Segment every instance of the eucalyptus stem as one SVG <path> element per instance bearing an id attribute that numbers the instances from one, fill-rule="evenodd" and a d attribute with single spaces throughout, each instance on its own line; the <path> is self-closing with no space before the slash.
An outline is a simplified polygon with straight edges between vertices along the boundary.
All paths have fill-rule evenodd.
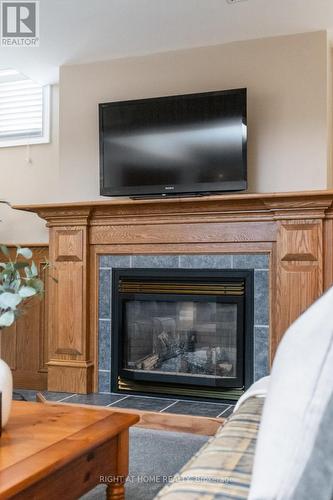
<path id="1" fill-rule="evenodd" d="M 5 261 L 0 262 L 0 329 L 11 326 L 31 302 L 34 297 L 42 297 L 44 292 L 44 285 L 39 275 L 39 271 L 33 259 L 33 252 L 28 248 L 17 247 L 14 259 L 12 259 L 10 250 L 4 245 L 0 245 L 0 252 L 5 257 Z M 49 266 L 48 261 L 43 267 L 42 271 Z"/>

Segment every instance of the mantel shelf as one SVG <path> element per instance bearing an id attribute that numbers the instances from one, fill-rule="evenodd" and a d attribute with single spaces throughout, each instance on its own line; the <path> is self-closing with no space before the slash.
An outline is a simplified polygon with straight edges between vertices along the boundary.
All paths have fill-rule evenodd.
<path id="1" fill-rule="evenodd" d="M 132 207 L 138 207 L 147 205 L 151 206 L 165 206 L 195 204 L 198 206 L 214 203 L 220 204 L 221 208 L 225 204 L 229 206 L 231 201 L 235 208 L 239 202 L 246 202 L 249 207 L 258 207 L 258 202 L 265 206 L 269 206 L 271 201 L 274 204 L 281 202 L 302 202 L 306 201 L 311 204 L 313 202 L 333 200 L 333 190 L 323 190 L 321 191 L 278 192 L 274 193 L 240 193 L 190 197 L 171 197 L 136 200 L 125 198 L 100 199 L 93 201 L 86 201 L 43 204 L 23 205 L 14 205 L 13 209 L 35 212 L 56 209 L 66 210 L 90 208 L 93 209 L 110 207 L 121 207 L 125 209 Z"/>

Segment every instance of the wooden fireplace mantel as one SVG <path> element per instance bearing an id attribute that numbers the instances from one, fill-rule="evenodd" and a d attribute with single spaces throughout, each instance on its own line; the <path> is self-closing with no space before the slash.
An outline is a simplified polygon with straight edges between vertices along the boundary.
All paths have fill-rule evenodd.
<path id="1" fill-rule="evenodd" d="M 121 199 L 117 200 L 23 206 L 14 206 L 15 209 L 34 212 L 47 221 L 50 230 L 49 253 L 54 266 L 52 273 L 58 280 L 57 284 L 51 280 L 49 284 L 49 343 L 48 390 L 86 393 L 97 388 L 98 352 L 98 259 L 102 254 L 169 254 L 190 253 L 194 254 L 225 253 L 267 253 L 270 257 L 270 342 L 271 360 L 281 338 L 289 324 L 333 282 L 333 190 L 291 193 L 218 195 L 206 197 L 139 200 Z"/>

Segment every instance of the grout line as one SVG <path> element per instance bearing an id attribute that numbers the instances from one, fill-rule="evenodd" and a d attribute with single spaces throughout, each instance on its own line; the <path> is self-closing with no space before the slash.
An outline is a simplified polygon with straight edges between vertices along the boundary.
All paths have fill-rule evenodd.
<path id="1" fill-rule="evenodd" d="M 174 401 L 174 398 L 170 397 L 166 398 L 162 398 L 157 395 L 155 396 L 149 396 L 142 394 L 143 395 L 135 394 L 132 394 L 125 396 L 128 397 L 130 396 L 134 398 L 138 398 L 143 399 L 141 398 L 152 399 L 163 399 L 167 401 Z"/>
<path id="2" fill-rule="evenodd" d="M 106 373 L 110 373 L 110 370 L 100 369 L 99 368 L 98 372 Z"/>
<path id="3" fill-rule="evenodd" d="M 222 415 L 234 405 L 230 405 L 218 415 L 214 418 L 218 418 L 222 416 L 224 416 Z"/>
<path id="4" fill-rule="evenodd" d="M 212 405 L 216 405 L 227 404 L 220 401 L 214 402 L 210 401 L 196 400 L 184 399 L 180 399 L 179 402 L 188 403 L 186 402 L 190 403 Z"/>
<path id="5" fill-rule="evenodd" d="M 117 399 L 119 400 L 113 402 L 113 403 L 108 404 L 110 405 L 106 405 L 106 407 L 110 407 L 116 404 L 116 403 L 120 403 L 119 402 L 124 400 L 128 398 L 129 397 L 128 395 L 120 399 Z"/>
<path id="6" fill-rule="evenodd" d="M 169 408 L 173 406 L 179 402 L 177 399 L 176 401 L 175 401 L 161 410 L 159 411 L 162 412 L 163 412 Z"/>
<path id="7" fill-rule="evenodd" d="M 72 394 L 69 396 L 67 396 L 59 400 L 56 401 L 58 402 L 62 402 L 75 396 L 77 396 L 77 394 Z"/>
<path id="8" fill-rule="evenodd" d="M 99 267 L 99 270 L 105 270 L 110 271 L 113 269 L 110 267 Z"/>
<path id="9" fill-rule="evenodd" d="M 267 328 L 268 330 L 269 326 L 270 325 L 264 325 L 256 324 L 255 323 L 254 328 Z"/>
<path id="10" fill-rule="evenodd" d="M 110 323 L 111 319 L 112 318 L 99 318 L 98 321 L 109 321 Z"/>
<path id="11" fill-rule="evenodd" d="M 253 268 L 255 272 L 256 271 L 263 271 L 267 272 L 270 270 L 266 268 Z"/>
<path id="12" fill-rule="evenodd" d="M 234 255 L 232 254 L 230 255 L 231 259 L 231 269 L 234 269 Z"/>

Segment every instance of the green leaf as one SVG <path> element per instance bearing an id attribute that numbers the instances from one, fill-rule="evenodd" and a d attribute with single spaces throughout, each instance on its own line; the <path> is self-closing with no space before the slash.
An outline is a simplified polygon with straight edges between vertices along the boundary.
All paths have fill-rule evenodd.
<path id="1" fill-rule="evenodd" d="M 39 294 L 43 292 L 44 288 L 44 284 L 43 281 L 37 278 L 33 278 L 27 282 L 27 286 L 33 287 Z"/>
<path id="2" fill-rule="evenodd" d="M 21 255 L 26 259 L 31 259 L 33 254 L 32 255 L 32 251 L 28 248 L 18 248 L 17 251 L 17 255 Z"/>
<path id="3" fill-rule="evenodd" d="M 27 262 L 17 262 L 13 264 L 14 268 L 18 270 L 21 269 L 29 267 L 29 263 Z"/>
<path id="4" fill-rule="evenodd" d="M 22 286 L 24 287 L 20 288 L 19 293 L 18 291 L 20 297 L 23 298 L 27 298 L 33 296 L 37 294 L 37 290 L 36 289 L 29 286 Z"/>
<path id="5" fill-rule="evenodd" d="M 7 257 L 9 257 L 9 251 L 7 247 L 8 246 L 2 245 L 0 247 L 2 253 Z"/>
<path id="6" fill-rule="evenodd" d="M 12 272 L 14 270 L 14 266 L 13 268 L 14 264 L 11 262 L 7 262 L 6 264 L 5 262 L 4 270 L 8 273 Z"/>
<path id="7" fill-rule="evenodd" d="M 17 279 L 12 281 L 11 285 L 12 291 L 13 289 L 16 294 L 19 290 L 21 285 L 21 280 L 19 279 Z"/>
<path id="8" fill-rule="evenodd" d="M 0 294 L 0 307 L 3 309 L 10 309 L 15 310 L 16 307 L 22 300 L 21 296 L 18 294 L 7 292 L 5 292 Z"/>
<path id="9" fill-rule="evenodd" d="M 6 312 L 1 315 L 0 316 L 0 328 L 8 327 L 12 325 L 14 323 L 15 319 L 15 315 L 13 311 L 9 311 L 7 312 Z"/>
<path id="10" fill-rule="evenodd" d="M 34 277 L 38 276 L 38 270 L 36 265 L 34 261 L 33 261 L 30 267 L 31 272 L 31 276 Z"/>
<path id="11" fill-rule="evenodd" d="M 32 278 L 31 269 L 30 271 L 30 266 L 28 266 L 24 268 L 27 279 L 28 278 Z"/>

